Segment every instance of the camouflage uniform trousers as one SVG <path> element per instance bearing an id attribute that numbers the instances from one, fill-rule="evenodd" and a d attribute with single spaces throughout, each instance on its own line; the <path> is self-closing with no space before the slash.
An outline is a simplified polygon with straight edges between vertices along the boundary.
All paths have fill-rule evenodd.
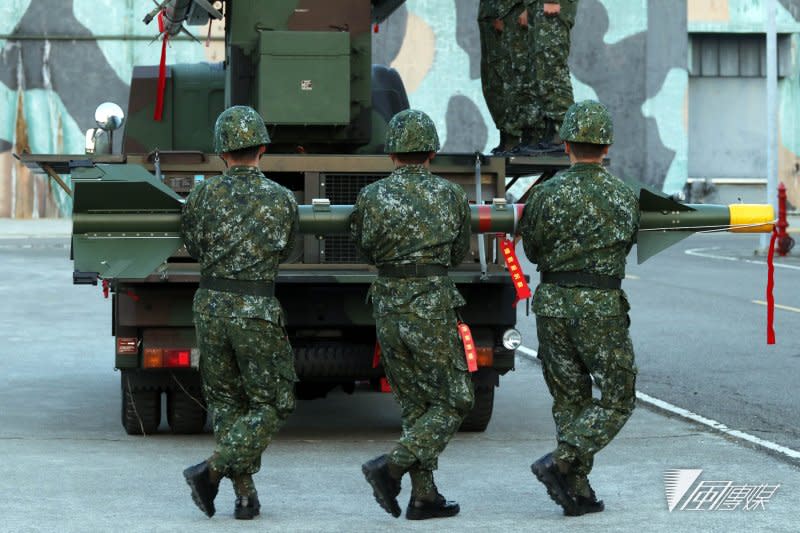
<path id="1" fill-rule="evenodd" d="M 565 113 L 574 101 L 573 91 L 568 63 L 571 41 L 571 27 L 559 16 L 546 16 L 542 9 L 537 9 L 533 14 L 532 30 L 529 34 L 531 41 L 530 46 L 533 52 L 533 72 L 535 76 L 536 101 L 539 109 L 543 139 L 548 140 L 557 133 L 564 119 Z"/>
<path id="2" fill-rule="evenodd" d="M 224 318 L 195 313 L 195 322 L 201 355 L 200 368 L 206 401 L 212 413 L 216 447 L 210 466 L 229 478 L 256 473 L 260 468 L 262 454 L 295 406 L 294 390 L 295 374 L 292 350 L 283 328 L 268 321 L 254 318 Z"/>
<path id="3" fill-rule="evenodd" d="M 434 492 L 433 472 L 438 466 L 438 458 L 473 406 L 474 398 L 473 386 L 457 331 L 457 321 L 454 311 L 449 310 L 440 318 L 423 318 L 413 313 L 394 313 L 376 317 L 376 329 L 382 352 L 382 362 L 394 395 L 401 409 L 402 421 L 402 436 L 389 456 L 392 463 L 410 472 L 413 496 L 422 496 Z"/>
<path id="4" fill-rule="evenodd" d="M 613 439 L 631 416 L 635 405 L 635 384 L 636 370 L 632 344 L 628 331 L 629 321 L 627 315 L 619 316 L 575 318 L 556 318 L 537 315 L 537 332 L 539 343 L 539 351 L 544 377 L 553 399 L 552 411 L 557 430 L 557 447 L 554 457 L 571 465 L 574 486 L 580 490 L 592 468 L 594 455 Z M 594 399 L 592 393 L 592 376 L 600 392 L 600 399 Z"/>
<path id="5" fill-rule="evenodd" d="M 522 9 L 514 9 L 503 18 L 504 28 L 501 33 L 493 28 L 494 19 L 480 19 L 479 24 L 481 40 L 481 77 L 483 92 L 488 108 L 497 128 L 502 132 L 518 137 L 522 134 L 522 129 L 534 129 L 540 124 L 540 117 L 532 43 L 530 28 L 522 28 L 517 21 Z"/>

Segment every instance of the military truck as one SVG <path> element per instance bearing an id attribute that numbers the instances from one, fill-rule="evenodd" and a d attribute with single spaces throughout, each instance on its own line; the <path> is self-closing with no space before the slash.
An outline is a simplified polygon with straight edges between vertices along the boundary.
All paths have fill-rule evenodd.
<path id="1" fill-rule="evenodd" d="M 110 153 L 112 130 L 123 123 L 120 109 L 101 105 L 96 116 L 100 129 L 87 131 L 87 155 L 29 155 L 22 157 L 30 167 L 53 176 L 71 174 L 74 191 L 72 258 L 75 262 L 74 284 L 101 284 L 111 297 L 112 331 L 115 341 L 114 367 L 120 371 L 121 424 L 129 434 L 150 434 L 159 429 L 164 398 L 168 428 L 177 434 L 202 432 L 207 418 L 197 368 L 198 356 L 192 320 L 192 299 L 199 282 L 199 268 L 182 247 L 175 227 L 166 232 L 159 223 L 180 215 L 180 201 L 200 179 L 223 172 L 224 164 L 212 151 L 213 121 L 227 105 L 253 105 L 265 118 L 273 143 L 260 165 L 268 177 L 293 191 L 299 204 L 309 204 L 321 212 L 334 206 L 353 204 L 361 187 L 389 175 L 393 166 L 382 150 L 386 126 L 393 114 L 409 107 L 400 75 L 392 69 L 371 64 L 371 28 L 401 6 L 403 0 L 228 0 L 212 3 L 199 0 L 169 0 L 162 3 L 164 36 L 183 32 L 183 24 L 207 24 L 210 17 L 224 17 L 226 58 L 223 64 L 184 64 L 165 67 L 145 66 L 134 68 L 120 153 Z M 386 390 L 367 291 L 377 272 L 362 261 L 346 234 L 301 234 L 276 280 L 276 295 L 286 311 L 287 330 L 295 352 L 299 398 L 319 398 L 336 388 Z M 460 314 L 471 327 L 478 349 L 479 370 L 473 374 L 477 401 L 461 430 L 483 431 L 489 422 L 499 377 L 514 368 L 514 352 L 520 341 L 516 324 L 515 291 L 494 235 L 474 235 L 469 259 L 449 273 L 468 302 Z M 431 171 L 464 187 L 473 203 L 503 210 L 507 183 L 521 175 L 550 174 L 565 165 L 563 156 L 526 159 L 485 158 L 477 154 L 439 154 Z M 163 117 L 153 120 L 160 93 L 163 98 Z"/>

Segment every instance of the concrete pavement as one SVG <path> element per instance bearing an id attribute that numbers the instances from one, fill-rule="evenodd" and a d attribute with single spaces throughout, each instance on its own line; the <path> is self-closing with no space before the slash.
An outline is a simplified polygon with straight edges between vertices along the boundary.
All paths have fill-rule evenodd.
<path id="1" fill-rule="evenodd" d="M 298 410 L 265 455 L 263 469 L 255 476 L 262 500 L 262 517 L 247 524 L 232 519 L 233 495 L 227 482 L 219 493 L 218 515 L 209 521 L 192 504 L 180 470 L 206 456 L 213 447 L 212 435 L 176 436 L 166 433 L 145 437 L 127 437 L 119 424 L 119 375 L 112 370 L 112 340 L 109 334 L 109 306 L 96 287 L 72 286 L 67 238 L 30 240 L 17 236 L 36 231 L 30 227 L 0 236 L 0 340 L 0 503 L 0 531 L 255 531 L 369 531 L 392 528 L 417 531 L 665 531 L 797 531 L 796 503 L 800 500 L 800 471 L 797 467 L 697 425 L 639 407 L 615 441 L 598 455 L 591 481 L 608 508 L 603 514 L 565 518 L 528 470 L 531 462 L 554 446 L 554 430 L 549 412 L 550 400 L 538 366 L 521 356 L 516 371 L 501 380 L 493 419 L 486 433 L 458 435 L 441 459 L 437 481 L 445 496 L 460 501 L 463 513 L 452 519 L 414 523 L 390 517 L 377 506 L 360 472 L 360 463 L 387 450 L 399 433 L 399 414 L 390 395 L 358 393 L 352 397 L 337 393 L 324 400 L 299 403 Z M 662 477 L 666 469 L 703 469 L 687 496 L 702 482 L 729 481 L 734 485 L 782 485 L 761 511 L 668 511 Z M 408 483 L 406 479 L 400 504 L 407 502 Z"/>

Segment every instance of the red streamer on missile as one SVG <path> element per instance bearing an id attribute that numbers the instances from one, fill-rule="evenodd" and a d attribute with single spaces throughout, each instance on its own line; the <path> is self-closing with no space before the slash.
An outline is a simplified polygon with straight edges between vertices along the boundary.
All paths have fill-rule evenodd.
<path id="1" fill-rule="evenodd" d="M 517 257 L 515 250 L 515 244 L 510 239 L 503 237 L 500 245 L 509 273 L 511 276 L 517 296 L 513 306 L 515 307 L 520 300 L 530 298 L 532 294 L 531 290 L 525 278 L 525 276 Z"/>
<path id="2" fill-rule="evenodd" d="M 166 53 L 169 35 L 168 33 L 164 33 L 165 30 L 164 15 L 163 9 L 158 16 L 159 32 L 163 34 L 162 47 L 159 68 L 159 74 L 154 117 L 154 121 L 161 121 L 163 116 L 165 90 L 166 88 Z"/>
<path id="3" fill-rule="evenodd" d="M 767 309 L 767 344 L 771 345 L 775 344 L 774 317 L 774 310 L 775 306 L 774 295 L 774 258 L 775 246 L 778 235 L 777 229 L 774 228 L 770 241 L 767 259 L 768 273 L 767 287 L 766 291 Z"/>

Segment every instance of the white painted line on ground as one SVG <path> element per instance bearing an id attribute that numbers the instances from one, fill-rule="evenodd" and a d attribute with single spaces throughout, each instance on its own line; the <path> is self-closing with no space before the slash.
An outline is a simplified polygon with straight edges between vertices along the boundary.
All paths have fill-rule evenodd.
<path id="1" fill-rule="evenodd" d="M 800 313 L 800 308 L 783 305 L 777 304 L 775 304 L 775 308 L 793 312 Z M 752 303 L 759 305 L 766 306 L 768 302 L 757 300 L 753 300 Z"/>
<path id="2" fill-rule="evenodd" d="M 710 248 L 704 248 L 690 249 L 683 252 L 687 255 L 705 258 L 745 263 L 765 266 L 767 265 L 766 261 L 753 260 L 749 259 L 739 258 L 707 253 L 709 251 L 719 250 L 718 246 Z M 775 262 L 774 265 L 777 268 L 782 268 L 794 270 L 800 270 L 800 266 L 790 265 Z"/>
<path id="3" fill-rule="evenodd" d="M 638 276 L 630 274 L 626 274 L 625 279 L 635 280 L 639 280 L 642 279 Z"/>
<path id="4" fill-rule="evenodd" d="M 800 460 L 800 451 L 795 450 L 744 432 L 730 428 L 720 422 L 702 416 L 659 399 L 637 391 L 636 395 L 638 400 L 646 404 L 667 412 L 678 417 L 704 426 L 734 438 L 783 455 L 796 460 Z M 533 358 L 538 357 L 538 352 L 521 345 L 517 350 L 527 356 Z"/>

